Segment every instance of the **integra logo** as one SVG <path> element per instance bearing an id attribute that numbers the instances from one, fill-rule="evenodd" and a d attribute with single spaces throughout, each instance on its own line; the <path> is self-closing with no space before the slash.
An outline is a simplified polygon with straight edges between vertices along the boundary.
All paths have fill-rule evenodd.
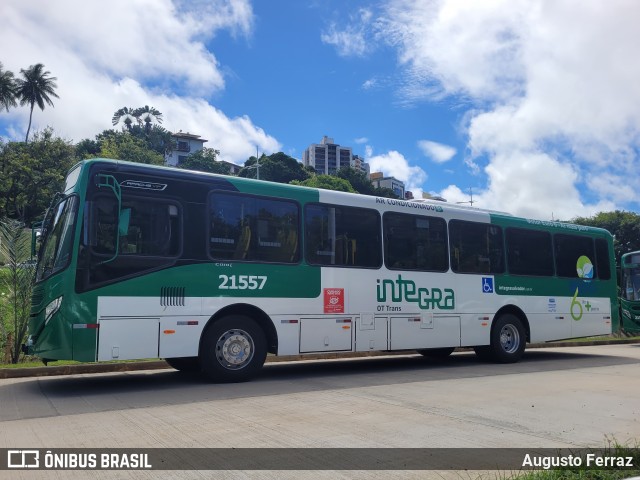
<path id="1" fill-rule="evenodd" d="M 164 191 L 168 184 L 163 184 L 143 181 L 131 180 L 124 180 L 120 185 L 124 188 L 133 188 L 150 190 L 157 191 Z"/>
<path id="2" fill-rule="evenodd" d="M 396 280 L 386 279 L 377 279 L 377 302 L 385 302 L 390 301 L 396 303 L 403 302 L 410 302 L 417 303 L 420 308 L 424 310 L 434 309 L 451 310 L 455 308 L 455 295 L 453 290 L 448 288 L 442 289 L 434 287 L 430 289 L 422 287 L 416 287 L 415 281 L 407 280 L 403 280 L 400 274 Z"/>

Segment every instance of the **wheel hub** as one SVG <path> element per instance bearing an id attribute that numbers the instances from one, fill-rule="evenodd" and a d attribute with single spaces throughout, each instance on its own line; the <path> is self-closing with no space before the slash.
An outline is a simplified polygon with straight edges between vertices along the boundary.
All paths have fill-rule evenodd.
<path id="1" fill-rule="evenodd" d="M 503 350 L 508 353 L 512 353 L 518 350 L 520 343 L 520 336 L 518 331 L 516 327 L 510 324 L 504 326 L 501 330 L 500 335 L 500 343 Z"/>
<path id="2" fill-rule="evenodd" d="M 247 365 L 252 359 L 254 352 L 254 345 L 253 340 L 249 334 L 242 330 L 231 330 L 226 332 L 221 336 L 216 344 L 216 355 L 221 365 L 229 369 L 240 369 Z"/>

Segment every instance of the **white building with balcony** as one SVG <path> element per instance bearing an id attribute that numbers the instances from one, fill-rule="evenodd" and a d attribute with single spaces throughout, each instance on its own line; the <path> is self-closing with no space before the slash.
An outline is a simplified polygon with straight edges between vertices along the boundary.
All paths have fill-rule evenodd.
<path id="1" fill-rule="evenodd" d="M 203 139 L 198 135 L 183 132 L 180 131 L 171 135 L 176 144 L 176 148 L 170 154 L 165 156 L 165 161 L 168 166 L 177 166 L 189 155 L 203 149 L 204 145 L 208 140 Z"/>

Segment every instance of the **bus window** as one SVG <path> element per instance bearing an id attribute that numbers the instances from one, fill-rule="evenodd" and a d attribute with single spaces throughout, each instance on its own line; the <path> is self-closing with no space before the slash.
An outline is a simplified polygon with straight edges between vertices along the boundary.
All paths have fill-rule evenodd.
<path id="1" fill-rule="evenodd" d="M 120 242 L 117 255 L 168 256 L 176 256 L 179 251 L 180 243 L 179 238 L 180 234 L 178 209 L 176 205 L 162 202 L 152 199 L 129 198 L 124 197 L 121 212 L 128 214 L 129 219 L 126 231 L 120 232 Z M 109 255 L 114 253 L 114 245 L 117 237 L 116 233 L 118 216 L 117 211 L 117 204 L 112 197 L 99 197 L 93 203 L 93 218 L 95 222 L 92 237 L 93 252 L 98 255 Z"/>
<path id="2" fill-rule="evenodd" d="M 82 238 L 80 248 L 76 285 L 77 291 L 82 292 L 127 277 L 163 267 L 173 262 L 180 254 L 182 246 L 182 219 L 181 210 L 177 204 L 159 199 L 133 196 L 123 196 L 120 216 L 117 201 L 111 196 L 101 196 L 95 197 L 86 203 Z M 116 254 L 117 228 L 125 229 L 120 231 Z M 121 218 L 127 218 L 128 222 L 117 223 Z"/>
<path id="3" fill-rule="evenodd" d="M 380 217 L 377 211 L 362 208 L 317 204 L 310 204 L 305 207 L 305 235 L 306 257 L 308 263 L 316 265 L 328 265 L 369 268 L 377 268 L 381 266 L 382 260 L 380 234 Z"/>
<path id="4" fill-rule="evenodd" d="M 495 274 L 504 272 L 504 253 L 502 231 L 500 227 L 490 224 L 457 220 L 450 220 L 449 225 L 449 234 L 451 267 L 454 272 L 463 273 Z"/>
<path id="5" fill-rule="evenodd" d="M 507 266 L 509 273 L 517 275 L 546 276 L 553 276 L 554 270 L 552 240 L 551 234 L 547 232 L 535 230 L 516 228 L 506 228 Z"/>
<path id="6" fill-rule="evenodd" d="M 596 256 L 596 273 L 598 278 L 604 280 L 609 280 L 611 277 L 611 270 L 610 265 L 608 245 L 605 239 L 599 238 L 595 240 Z"/>
<path id="7" fill-rule="evenodd" d="M 210 196 L 209 223 L 209 253 L 212 258 L 223 260 L 242 260 L 262 262 L 295 263 L 299 262 L 299 211 L 298 204 L 292 201 L 230 193 L 216 192 Z"/>
<path id="8" fill-rule="evenodd" d="M 446 222 L 441 218 L 386 212 L 383 217 L 385 254 L 385 265 L 390 269 L 429 271 L 438 271 L 443 272 L 448 270 L 448 260 Z"/>
<path id="9" fill-rule="evenodd" d="M 584 236 L 561 234 L 556 234 L 554 237 L 555 250 L 556 270 L 558 276 L 570 278 L 578 278 L 579 276 L 577 269 L 578 261 L 580 257 L 585 256 L 593 263 L 595 260 L 595 256 L 593 240 L 592 238 Z M 584 278 L 594 278 L 593 265 L 591 265 L 589 271 L 586 271 L 579 277 Z"/>

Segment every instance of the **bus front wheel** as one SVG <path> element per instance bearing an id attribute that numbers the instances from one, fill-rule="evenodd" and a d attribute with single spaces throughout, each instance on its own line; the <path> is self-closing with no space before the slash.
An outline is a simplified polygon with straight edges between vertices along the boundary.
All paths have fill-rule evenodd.
<path id="1" fill-rule="evenodd" d="M 222 382 L 240 382 L 248 380 L 260 370 L 266 360 L 267 346 L 265 333 L 255 321 L 248 317 L 239 315 L 233 315 L 220 319 L 208 327 L 204 334 L 200 355 L 200 364 L 205 375 L 213 381 Z"/>
<path id="2" fill-rule="evenodd" d="M 525 330 L 520 319 L 516 316 L 512 314 L 505 314 L 496 319 L 491 331 L 491 338 L 489 347 L 479 347 L 476 352 L 480 358 L 487 356 L 497 363 L 514 363 L 520 360 L 525 349 L 526 343 L 526 337 Z"/>

